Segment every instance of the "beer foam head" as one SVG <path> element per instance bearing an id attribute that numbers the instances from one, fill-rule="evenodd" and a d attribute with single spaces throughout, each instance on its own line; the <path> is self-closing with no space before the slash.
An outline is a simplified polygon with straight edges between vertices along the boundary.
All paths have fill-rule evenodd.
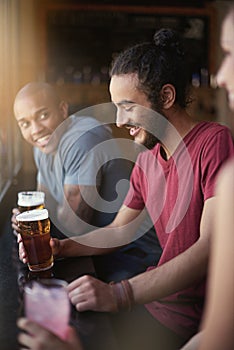
<path id="1" fill-rule="evenodd" d="M 19 192 L 18 195 L 18 205 L 21 206 L 25 207 L 32 206 L 36 206 L 44 203 L 45 197 L 45 196 L 44 192 L 36 191 L 27 191 L 25 192 Z"/>
<path id="2" fill-rule="evenodd" d="M 48 218 L 48 210 L 46 209 L 33 209 L 35 210 L 26 211 L 16 216 L 16 220 L 19 221 L 34 221 L 43 220 Z"/>

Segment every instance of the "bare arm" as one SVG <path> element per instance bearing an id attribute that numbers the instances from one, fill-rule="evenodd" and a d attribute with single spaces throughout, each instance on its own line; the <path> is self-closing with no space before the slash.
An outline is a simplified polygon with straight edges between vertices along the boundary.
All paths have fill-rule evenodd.
<path id="1" fill-rule="evenodd" d="M 217 197 L 217 206 L 214 217 L 215 221 L 214 232 L 214 236 L 212 243 L 211 260 L 209 270 L 208 293 L 206 310 L 203 325 L 204 332 L 199 350 L 204 350 L 208 349 L 217 350 L 221 349 L 230 350 L 234 348 L 234 337 L 233 333 L 234 321 L 234 256 L 233 252 L 234 242 L 234 161 L 226 166 L 218 178 Z"/>
<path id="2" fill-rule="evenodd" d="M 155 269 L 144 273 L 129 280 L 133 289 L 135 302 L 141 304 L 150 302 L 167 296 L 190 286 L 197 281 L 201 280 L 206 275 L 207 269 L 209 250 L 209 242 L 212 230 L 212 220 L 214 213 L 214 209 L 216 198 L 214 197 L 207 200 L 204 205 L 200 228 L 200 237 L 197 242 L 184 252 L 166 263 Z M 148 286 L 147 290 L 143 287 L 146 285 Z"/>
<path id="3" fill-rule="evenodd" d="M 104 254 L 112 251 L 122 246 L 128 244 L 132 240 L 137 229 L 141 222 L 145 217 L 145 213 L 137 210 L 131 209 L 123 205 L 120 209 L 113 222 L 107 226 L 86 234 L 82 236 L 74 237 L 59 242 L 59 252 L 56 252 L 56 242 L 52 243 L 54 246 L 55 255 L 66 257 L 73 256 L 89 255 L 93 255 Z"/>
<path id="4" fill-rule="evenodd" d="M 203 333 L 205 333 L 201 331 L 199 332 L 192 337 L 185 345 L 186 346 L 182 346 L 184 347 L 179 350 L 198 350 L 199 345 L 203 336 Z"/>
<path id="5" fill-rule="evenodd" d="M 64 199 L 62 204 L 58 207 L 57 214 L 58 219 L 62 224 L 69 232 L 73 233 L 82 234 L 88 231 L 90 231 L 89 227 L 93 214 L 96 200 L 97 196 L 97 187 L 93 186 L 64 185 Z"/>
<path id="6" fill-rule="evenodd" d="M 144 304 L 167 296 L 192 285 L 195 282 L 200 280 L 206 275 L 209 250 L 209 241 L 212 229 L 211 224 L 214 211 L 215 198 L 211 198 L 205 202 L 200 227 L 200 238 L 196 243 L 184 252 L 163 265 L 150 271 L 145 272 L 129 280 L 132 287 L 135 302 L 138 304 Z M 97 280 L 90 276 L 84 276 L 72 282 L 69 286 L 69 295 L 72 302 L 76 307 L 78 311 L 92 310 L 101 311 L 116 311 L 116 299 L 111 286 Z M 147 290 L 145 287 L 147 284 Z"/>
<path id="7" fill-rule="evenodd" d="M 131 209 L 123 205 L 120 209 L 113 222 L 107 226 L 80 236 L 80 225 L 72 226 L 75 228 L 75 232 L 78 232 L 78 236 L 73 236 L 69 238 L 61 240 L 55 239 L 51 239 L 51 245 L 54 257 L 62 257 L 85 256 L 105 254 L 117 249 L 122 246 L 126 245 L 134 239 L 134 235 L 137 229 L 145 218 L 145 212 L 137 210 Z M 21 241 L 19 248 L 19 253 L 20 259 L 25 263 L 27 260 L 26 254 Z M 78 203 L 78 191 L 76 191 L 77 195 L 71 196 L 70 202 L 73 209 Z M 78 220 L 74 216 L 74 212 L 69 209 L 69 212 L 73 219 Z M 68 215 L 64 220 L 64 222 L 72 219 Z M 46 191 L 47 200 L 49 196 Z M 86 212 L 85 208 L 82 215 Z"/>

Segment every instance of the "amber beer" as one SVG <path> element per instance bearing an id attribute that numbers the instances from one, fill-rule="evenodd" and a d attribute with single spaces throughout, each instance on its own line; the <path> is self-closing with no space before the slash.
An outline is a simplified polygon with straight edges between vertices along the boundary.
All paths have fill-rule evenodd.
<path id="1" fill-rule="evenodd" d="M 36 209 L 43 209 L 44 207 L 45 197 L 45 193 L 41 191 L 26 191 L 22 192 L 19 192 L 18 195 L 18 203 L 17 203 L 19 211 L 22 213 L 22 212 Z"/>
<path id="2" fill-rule="evenodd" d="M 28 261 L 28 266 L 31 271 L 41 271 L 49 269 L 53 266 L 53 257 L 51 248 L 49 243 L 50 241 L 50 222 L 47 209 L 36 209 L 34 210 L 26 211 L 20 214 L 16 217 L 19 227 L 21 231 L 21 235 L 25 250 L 27 255 Z"/>

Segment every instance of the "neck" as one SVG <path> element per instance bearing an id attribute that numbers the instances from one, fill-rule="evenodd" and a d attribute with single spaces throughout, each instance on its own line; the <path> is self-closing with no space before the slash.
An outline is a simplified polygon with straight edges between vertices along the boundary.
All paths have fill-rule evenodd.
<path id="1" fill-rule="evenodd" d="M 197 122 L 191 119 L 191 118 L 185 110 L 181 108 L 177 107 L 178 108 L 171 110 L 169 114 L 168 111 L 164 114 L 169 122 L 168 125 L 167 129 L 165 133 L 165 137 L 162 143 L 162 146 L 165 153 L 165 159 L 169 159 L 172 154 L 174 153 L 182 139 L 192 130 L 197 123 Z"/>

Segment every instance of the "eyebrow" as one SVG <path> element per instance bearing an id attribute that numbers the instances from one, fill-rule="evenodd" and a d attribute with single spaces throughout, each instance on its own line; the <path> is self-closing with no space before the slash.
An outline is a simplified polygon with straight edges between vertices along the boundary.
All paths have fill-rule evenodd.
<path id="1" fill-rule="evenodd" d="M 25 121 L 27 119 L 24 117 L 22 117 L 18 119 L 16 118 L 17 123 L 22 122 L 20 121 Z"/>
<path id="2" fill-rule="evenodd" d="M 135 104 L 135 102 L 130 100 L 123 100 L 117 103 L 115 104 L 119 106 L 126 104 Z"/>
<path id="3" fill-rule="evenodd" d="M 43 107 L 39 109 L 34 113 L 35 116 L 36 114 L 36 116 L 41 114 L 42 113 L 47 111 L 49 109 L 47 107 Z M 27 115 L 26 117 L 22 117 L 16 120 L 19 122 L 22 121 L 27 120 Z"/>

